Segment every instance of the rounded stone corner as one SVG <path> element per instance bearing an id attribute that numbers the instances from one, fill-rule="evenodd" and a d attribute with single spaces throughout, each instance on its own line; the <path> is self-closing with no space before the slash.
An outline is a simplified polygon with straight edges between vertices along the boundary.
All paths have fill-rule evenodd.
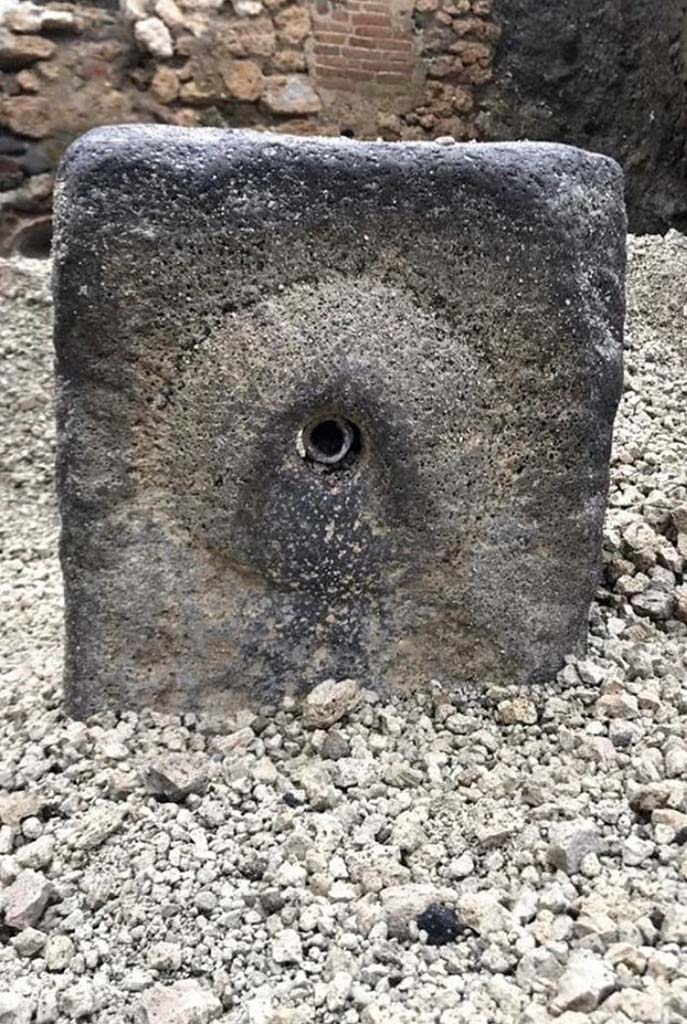
<path id="1" fill-rule="evenodd" d="M 81 183 L 88 178 L 93 171 L 99 169 L 105 159 L 109 158 L 112 143 L 119 141 L 121 129 L 110 127 L 98 127 L 89 130 L 73 141 L 65 152 L 58 168 L 57 177 L 59 183 L 68 185 L 75 181 Z"/>

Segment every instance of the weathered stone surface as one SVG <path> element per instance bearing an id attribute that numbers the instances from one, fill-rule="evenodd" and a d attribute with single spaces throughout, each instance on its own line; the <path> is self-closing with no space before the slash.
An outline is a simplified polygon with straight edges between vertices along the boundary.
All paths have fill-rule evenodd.
<path id="1" fill-rule="evenodd" d="M 163 20 L 158 17 L 150 17 L 136 22 L 134 32 L 136 41 L 153 56 L 161 58 L 167 58 L 173 56 L 174 48 L 172 39 L 169 29 Z"/>
<path id="2" fill-rule="evenodd" d="M 43 955 L 46 963 L 47 971 L 56 972 L 64 971 L 68 966 L 75 952 L 73 940 L 67 935 L 55 934 L 50 936 L 46 942 Z"/>
<path id="3" fill-rule="evenodd" d="M 78 31 L 79 27 L 77 20 L 73 12 L 65 10 L 45 9 L 29 3 L 22 3 L 4 14 L 4 21 L 7 27 L 18 33 L 36 33 L 44 31 L 55 32 L 71 32 Z"/>
<path id="4" fill-rule="evenodd" d="M 111 801 L 106 801 L 92 808 L 77 820 L 72 838 L 73 845 L 79 850 L 91 850 L 100 846 L 121 827 L 126 812 L 124 808 Z"/>
<path id="5" fill-rule="evenodd" d="M 273 54 L 272 63 L 275 69 L 282 72 L 292 72 L 305 71 L 307 67 L 305 56 L 303 52 L 297 49 L 284 49 Z"/>
<path id="6" fill-rule="evenodd" d="M 18 993 L 9 991 L 2 991 L 0 994 L 0 1021 L 3 1024 L 30 1024 L 33 1015 L 30 1001 Z"/>
<path id="7" fill-rule="evenodd" d="M 194 979 L 180 981 L 168 986 L 157 984 L 144 993 L 136 1012 L 136 1018 L 139 1024 L 204 1024 L 221 1016 L 222 1005 L 216 996 Z"/>
<path id="8" fill-rule="evenodd" d="M 226 67 L 223 72 L 223 77 L 229 96 L 242 101 L 256 101 L 262 94 L 264 78 L 260 67 L 256 62 L 249 60 L 236 60 Z"/>
<path id="9" fill-rule="evenodd" d="M 171 30 L 182 30 L 188 27 L 188 23 L 186 18 L 174 0 L 157 0 L 154 10 L 156 14 L 167 26 Z"/>
<path id="10" fill-rule="evenodd" d="M 55 43 L 39 36 L 25 35 L 15 35 L 0 27 L 0 70 L 14 70 L 26 67 L 39 60 L 45 60 L 52 56 L 56 48 Z"/>
<path id="11" fill-rule="evenodd" d="M 166 66 L 162 66 L 156 70 L 151 83 L 151 90 L 156 97 L 163 103 L 171 103 L 178 97 L 180 89 L 180 85 L 178 77 L 174 69 Z"/>
<path id="12" fill-rule="evenodd" d="M 180 97 L 183 101 L 190 104 L 203 106 L 211 102 L 215 102 L 220 100 L 221 96 L 220 90 L 211 86 L 207 87 L 199 84 L 194 80 L 190 80 L 181 86 Z"/>
<path id="13" fill-rule="evenodd" d="M 180 943 L 168 942 L 158 942 L 149 947 L 146 952 L 146 958 L 148 966 L 159 971 L 166 972 L 178 970 L 182 962 L 182 949 Z"/>
<path id="14" fill-rule="evenodd" d="M 19 95 L 6 98 L 0 101 L 0 125 L 6 126 L 18 134 L 31 138 L 45 138 L 50 132 L 53 126 L 53 121 L 49 105 L 42 96 Z"/>
<path id="15" fill-rule="evenodd" d="M 562 822 L 552 826 L 549 832 L 550 844 L 547 853 L 547 859 L 551 865 L 569 874 L 573 874 L 579 871 L 580 864 L 586 855 L 593 853 L 598 853 L 602 847 L 601 837 L 598 830 L 593 821 L 586 819 L 579 819 L 572 821 Z"/>
<path id="16" fill-rule="evenodd" d="M 322 108 L 321 100 L 306 78 L 293 75 L 287 76 L 270 76 L 265 79 L 265 87 L 262 97 L 262 103 L 272 113 L 276 114 L 291 115 L 295 114 L 302 115 L 316 113 Z"/>
<path id="17" fill-rule="evenodd" d="M 556 995 L 551 1003 L 551 1009 L 557 1015 L 569 1010 L 574 1011 L 593 1011 L 613 991 L 616 981 L 614 972 L 601 958 L 585 950 L 575 950 L 571 955 L 566 969 L 558 982 Z"/>
<path id="18" fill-rule="evenodd" d="M 143 776 L 146 790 L 153 794 L 175 800 L 182 800 L 191 793 L 201 793 L 208 787 L 210 763 L 205 755 L 169 752 L 154 759 L 144 767 Z"/>
<path id="19" fill-rule="evenodd" d="M 537 707 L 530 701 L 523 697 L 516 697 L 500 701 L 497 707 L 497 715 L 498 719 L 501 723 L 506 725 L 523 724 L 535 724 L 538 718 Z"/>
<path id="20" fill-rule="evenodd" d="M 229 23 L 222 35 L 222 43 L 228 53 L 234 56 L 270 56 L 275 50 L 277 42 L 275 29 L 271 18 L 264 16 Z"/>
<path id="21" fill-rule="evenodd" d="M 0 823 L 12 826 L 19 825 L 23 819 L 37 815 L 46 803 L 45 798 L 37 791 L 20 790 L 15 792 L 0 794 Z"/>
<path id="22" fill-rule="evenodd" d="M 344 680 L 326 680 L 314 688 L 309 694 L 304 703 L 303 712 L 303 720 L 306 725 L 313 728 L 325 729 L 341 719 L 360 702 L 361 697 L 359 685 L 354 679 Z"/>
<path id="23" fill-rule="evenodd" d="M 21 872 L 13 883 L 4 893 L 4 909 L 5 923 L 9 928 L 20 930 L 35 926 L 40 919 L 52 893 L 52 887 L 45 877 L 39 873 L 28 869 Z"/>
<path id="24" fill-rule="evenodd" d="M 303 42 L 310 33 L 311 25 L 310 13 L 307 6 L 294 5 L 284 8 L 275 17 L 275 22 L 278 32 L 278 40 L 287 45 L 296 45 Z"/>
<path id="25" fill-rule="evenodd" d="M 284 929 L 276 934 L 272 941 L 271 949 L 273 961 L 278 964 L 283 964 L 300 963 L 303 958 L 303 953 L 301 941 L 298 931 L 294 929 Z"/>
<path id="26" fill-rule="evenodd" d="M 53 859 L 55 842 L 54 838 L 49 835 L 42 835 L 32 842 L 28 843 L 17 850 L 15 855 L 17 863 L 22 867 L 37 869 L 47 868 Z"/>
<path id="27" fill-rule="evenodd" d="M 263 4 L 258 0 L 232 0 L 232 5 L 235 12 L 238 16 L 243 17 L 247 16 L 251 17 L 255 17 L 261 14 L 263 10 Z"/>
<path id="28" fill-rule="evenodd" d="M 607 486 L 610 430 L 620 390 L 624 221 L 620 171 L 609 159 L 554 145 L 397 145 L 297 139 L 236 132 L 131 127 L 93 132 L 74 145 L 61 171 L 55 245 L 62 557 L 67 591 L 67 699 L 71 712 L 82 716 L 98 707 L 151 704 L 164 708 L 213 708 L 350 676 L 393 684 L 422 685 L 429 679 L 541 680 L 561 667 L 564 655 L 584 648 L 588 607 L 595 587 Z"/>
<path id="29" fill-rule="evenodd" d="M 29 958 L 33 956 L 42 949 L 46 941 L 46 936 L 44 932 L 31 927 L 27 927 L 21 931 L 11 940 L 11 944 L 20 956 Z M 2 1021 L 2 1017 L 0 1013 L 0 1021 Z"/>
<path id="30" fill-rule="evenodd" d="M 147 17 L 153 13 L 153 4 L 152 0 L 120 0 L 120 8 L 126 20 L 133 22 Z"/>
<path id="31" fill-rule="evenodd" d="M 680 621 L 687 623 L 687 584 L 682 585 L 677 587 L 675 591 L 675 617 Z"/>
<path id="32" fill-rule="evenodd" d="M 508 931 L 512 923 L 509 912 L 501 903 L 495 893 L 486 891 L 471 893 L 466 893 L 459 898 L 458 907 L 461 919 L 466 925 L 480 935 L 487 935 L 493 932 L 502 931 Z"/>
<path id="33" fill-rule="evenodd" d="M 180 7 L 193 11 L 202 11 L 213 12 L 219 10 L 222 6 L 225 0 L 179 0 Z"/>

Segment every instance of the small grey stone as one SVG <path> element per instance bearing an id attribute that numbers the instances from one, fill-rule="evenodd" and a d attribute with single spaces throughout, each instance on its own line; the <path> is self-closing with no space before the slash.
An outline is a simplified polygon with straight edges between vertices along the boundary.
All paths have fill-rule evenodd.
<path id="1" fill-rule="evenodd" d="M 618 686 L 611 691 L 600 696 L 595 705 L 595 712 L 599 718 L 628 720 L 637 716 L 639 711 L 637 698 Z"/>
<path id="2" fill-rule="evenodd" d="M 210 779 L 211 763 L 206 755 L 170 752 L 150 760 L 143 769 L 144 786 L 149 793 L 172 800 L 181 801 L 191 794 L 202 794 L 207 788 Z"/>
<path id="3" fill-rule="evenodd" d="M 631 602 L 633 607 L 640 615 L 644 615 L 656 621 L 664 621 L 670 619 L 673 613 L 675 602 L 673 595 L 670 591 L 656 588 L 650 588 L 632 597 Z"/>
<path id="4" fill-rule="evenodd" d="M 661 927 L 661 939 L 667 943 L 674 943 L 680 946 L 687 946 L 687 914 L 683 906 L 670 908 L 666 912 Z"/>
<path id="5" fill-rule="evenodd" d="M 631 867 L 635 867 L 640 865 L 646 861 L 655 852 L 655 844 L 648 840 L 643 840 L 639 836 L 631 835 L 622 843 L 621 850 L 621 854 L 623 863 Z"/>
<path id="6" fill-rule="evenodd" d="M 32 1010 L 31 1003 L 20 994 L 9 991 L 0 992 L 0 1024 L 30 1024 L 32 1016 Z"/>
<path id="7" fill-rule="evenodd" d="M 615 974 L 609 965 L 599 957 L 586 951 L 574 951 L 571 955 L 565 970 L 558 982 L 555 996 L 551 1004 L 551 1009 L 558 1014 L 568 1011 L 576 1011 L 589 1012 L 595 1010 L 614 989 L 616 982 Z"/>
<path id="8" fill-rule="evenodd" d="M 43 834 L 43 824 L 38 817 L 31 816 L 23 821 L 21 825 L 21 832 L 24 838 L 30 840 L 35 840 Z"/>
<path id="9" fill-rule="evenodd" d="M 157 971 L 168 972 L 178 970 L 182 962 L 182 955 L 180 943 L 170 942 L 158 942 L 149 947 L 146 954 L 146 959 L 149 967 Z"/>
<path id="10" fill-rule="evenodd" d="M 15 826 L 20 824 L 23 819 L 36 815 L 45 804 L 45 799 L 38 791 L 21 791 L 0 794 L 0 822 L 6 825 Z"/>
<path id="11" fill-rule="evenodd" d="M 49 937 L 45 945 L 44 956 L 47 969 L 52 972 L 60 972 L 66 970 L 72 959 L 75 950 L 73 941 L 69 936 L 56 934 Z"/>
<path id="12" fill-rule="evenodd" d="M 653 985 L 642 991 L 630 988 L 617 992 L 613 992 L 603 1004 L 603 1012 L 608 1015 L 605 1020 L 612 1021 L 653 1022 L 659 1022 L 665 1019 L 666 998 L 661 986 Z"/>
<path id="13" fill-rule="evenodd" d="M 76 822 L 72 839 L 73 845 L 79 850 L 91 850 L 100 846 L 120 828 L 126 813 L 125 808 L 113 802 L 104 802 L 88 810 L 85 815 Z"/>
<path id="14" fill-rule="evenodd" d="M 174 48 L 172 37 L 165 23 L 159 17 L 149 17 L 136 22 L 134 29 L 135 38 L 142 48 L 146 50 L 153 56 L 159 58 L 168 58 L 173 56 Z"/>
<path id="15" fill-rule="evenodd" d="M 530 700 L 524 697 L 507 698 L 500 702 L 497 707 L 497 718 L 503 724 L 507 725 L 520 724 L 529 725 L 536 724 L 538 717 L 536 705 Z"/>
<path id="16" fill-rule="evenodd" d="M 617 719 L 610 722 L 608 727 L 609 737 L 614 746 L 621 749 L 632 746 L 641 736 L 641 729 L 633 722 L 626 719 Z"/>
<path id="17" fill-rule="evenodd" d="M 306 697 L 303 704 L 303 721 L 306 726 L 312 728 L 327 728 L 341 719 L 359 703 L 361 698 L 360 688 L 356 680 L 350 679 L 339 680 L 329 679 L 316 686 Z"/>
<path id="18" fill-rule="evenodd" d="M 55 989 L 47 986 L 41 986 L 38 992 L 36 1011 L 35 1024 L 54 1024 L 58 1018 L 57 994 Z"/>
<path id="19" fill-rule="evenodd" d="M 475 931 L 481 936 L 487 936 L 494 932 L 508 931 L 512 924 L 512 917 L 509 911 L 504 907 L 496 893 L 486 890 L 465 893 L 458 898 L 457 906 L 460 920 L 469 928 Z"/>
<path id="20" fill-rule="evenodd" d="M 666 745 L 664 754 L 666 775 L 670 778 L 678 778 L 687 776 L 687 743 L 676 737 L 668 740 Z"/>
<path id="21" fill-rule="evenodd" d="M 266 914 L 270 915 L 279 913 L 285 906 L 286 900 L 281 890 L 275 889 L 268 889 L 260 894 L 259 899 L 262 906 Z"/>
<path id="22" fill-rule="evenodd" d="M 657 809 L 666 807 L 675 810 L 687 812 L 687 783 L 677 779 L 668 779 L 652 782 L 636 788 L 630 797 L 630 804 L 634 810 L 645 813 L 652 812 Z"/>
<path id="23" fill-rule="evenodd" d="M 82 884 L 85 894 L 85 898 L 86 906 L 91 910 L 95 910 L 103 906 L 114 892 L 115 886 L 115 881 L 111 875 L 103 871 L 94 871 L 86 875 Z"/>
<path id="24" fill-rule="evenodd" d="M 43 932 L 32 927 L 27 927 L 11 940 L 12 945 L 20 956 L 27 957 L 34 956 L 38 951 L 42 949 L 46 941 L 46 934 Z"/>
<path id="25" fill-rule="evenodd" d="M 336 760 L 350 756 L 351 750 L 348 740 L 339 732 L 335 730 L 329 730 L 323 742 L 321 749 L 321 756 L 327 759 Z"/>
<path id="26" fill-rule="evenodd" d="M 547 858 L 550 864 L 568 874 L 578 873 L 582 861 L 588 854 L 601 852 L 602 846 L 601 835 L 595 823 L 588 819 L 578 819 L 573 821 L 562 822 L 552 826 L 549 830 L 549 846 L 547 852 Z"/>
<path id="27" fill-rule="evenodd" d="M 0 856 L 11 854 L 13 849 L 16 835 L 16 827 L 4 825 L 0 827 Z"/>
<path id="28" fill-rule="evenodd" d="M 339 1011 L 345 1009 L 347 1004 L 353 983 L 353 976 L 348 971 L 336 971 L 330 981 L 327 987 L 326 998 L 326 1006 L 329 1011 Z"/>
<path id="29" fill-rule="evenodd" d="M 284 929 L 276 935 L 272 941 L 271 951 L 274 962 L 278 964 L 296 964 L 300 963 L 303 957 L 303 952 L 299 933 L 294 929 Z"/>
<path id="30" fill-rule="evenodd" d="M 154 979 L 150 972 L 140 967 L 135 967 L 126 973 L 121 980 L 120 984 L 122 989 L 129 992 L 142 992 L 149 988 L 152 984 Z"/>
<path id="31" fill-rule="evenodd" d="M 209 915 L 215 910 L 218 904 L 217 896 L 210 890 L 202 890 L 194 897 L 194 904 L 201 912 L 201 913 Z"/>
<path id="32" fill-rule="evenodd" d="M 183 980 L 168 986 L 157 984 L 144 993 L 139 1004 L 136 1017 L 138 1024 L 206 1024 L 222 1015 L 222 1004 L 215 995 L 195 980 Z"/>
<path id="33" fill-rule="evenodd" d="M 516 978 L 519 986 L 527 993 L 543 993 L 547 995 L 552 995 L 563 972 L 563 966 L 553 953 L 547 949 L 539 947 L 523 955 L 516 968 Z"/>
<path id="34" fill-rule="evenodd" d="M 77 983 L 59 991 L 58 996 L 58 1007 L 70 1022 L 89 1018 L 93 1015 L 96 1005 L 92 984 L 88 979 L 83 979 Z"/>
<path id="35" fill-rule="evenodd" d="M 21 930 L 36 925 L 40 919 L 52 893 L 52 887 L 49 881 L 41 874 L 30 869 L 22 871 L 6 892 L 4 903 L 5 922 L 10 928 Z"/>
<path id="36" fill-rule="evenodd" d="M 46 868 L 51 862 L 53 858 L 55 845 L 55 841 L 53 837 L 49 835 L 43 835 L 31 842 L 20 848 L 16 851 L 15 858 L 18 864 L 23 867 L 38 869 Z"/>

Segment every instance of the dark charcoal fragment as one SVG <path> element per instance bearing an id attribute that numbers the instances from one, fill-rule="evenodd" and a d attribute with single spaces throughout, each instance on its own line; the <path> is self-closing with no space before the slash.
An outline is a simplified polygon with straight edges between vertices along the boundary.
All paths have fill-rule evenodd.
<path id="1" fill-rule="evenodd" d="M 444 945 L 455 940 L 465 931 L 465 927 L 458 918 L 454 910 L 437 904 L 431 904 L 428 908 L 417 916 L 416 921 L 418 928 L 427 934 L 427 944 L 434 946 Z"/>
<path id="2" fill-rule="evenodd" d="M 271 889 L 260 894 L 259 899 L 261 907 L 267 915 L 275 914 L 280 912 L 286 904 L 286 900 L 280 891 Z"/>
<path id="3" fill-rule="evenodd" d="M 239 865 L 239 872 L 245 878 L 251 881 L 261 881 L 267 866 L 267 862 L 263 858 L 257 857 L 249 857 Z"/>
<path id="4" fill-rule="evenodd" d="M 665 918 L 665 913 L 660 907 L 655 907 L 652 911 L 649 916 L 652 923 L 658 931 L 662 928 Z"/>
<path id="5" fill-rule="evenodd" d="M 283 796 L 283 802 L 288 806 L 292 808 L 302 806 L 305 802 L 303 798 L 296 793 L 288 791 Z"/>

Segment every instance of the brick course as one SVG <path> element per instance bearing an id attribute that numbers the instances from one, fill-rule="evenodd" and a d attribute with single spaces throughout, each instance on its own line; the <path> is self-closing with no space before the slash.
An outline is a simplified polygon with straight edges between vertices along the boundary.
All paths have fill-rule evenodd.
<path id="1" fill-rule="evenodd" d="M 406 84 L 414 75 L 418 59 L 416 43 L 410 32 L 404 33 L 395 24 L 391 2 L 387 3 L 347 0 L 344 7 L 313 19 L 313 73 L 315 81 L 329 84 L 333 81 L 347 78 L 343 71 L 357 72 L 350 79 L 357 83 L 368 81 L 376 85 Z M 337 53 L 330 52 L 333 43 L 339 48 Z"/>

